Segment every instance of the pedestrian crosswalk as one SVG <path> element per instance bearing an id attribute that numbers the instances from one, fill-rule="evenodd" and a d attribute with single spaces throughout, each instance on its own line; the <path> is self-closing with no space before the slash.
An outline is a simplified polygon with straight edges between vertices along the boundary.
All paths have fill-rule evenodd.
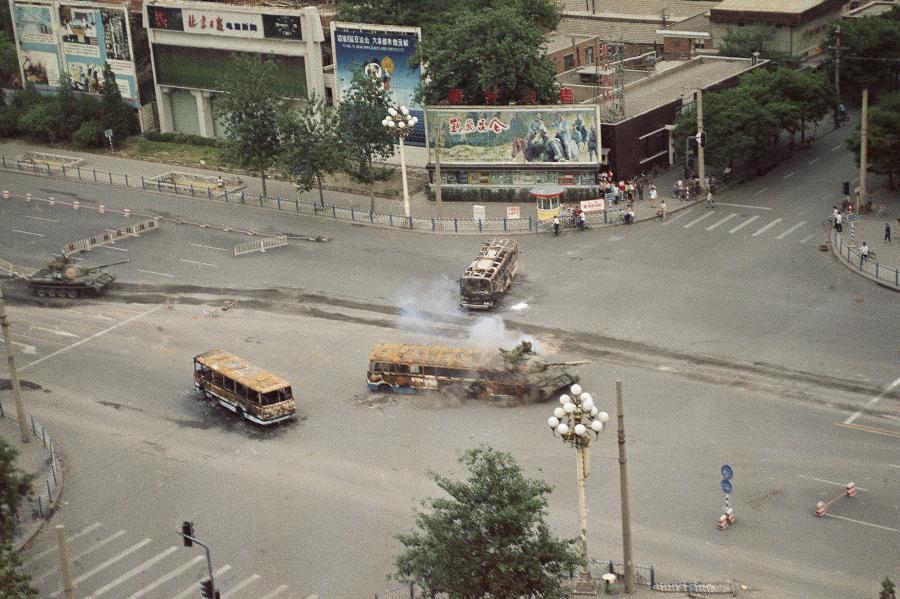
<path id="1" fill-rule="evenodd" d="M 85 599 L 186 599 L 200 596 L 200 581 L 209 575 L 205 554 L 178 545 L 131 533 L 124 529 L 114 530 L 97 521 L 73 531 L 66 536 L 71 576 L 76 596 Z M 257 573 L 245 571 L 246 567 L 223 564 L 214 569 L 213 576 L 222 599 L 303 599 L 311 595 L 292 593 L 290 585 L 264 579 Z M 48 537 L 44 542 L 49 546 L 32 548 L 23 555 L 23 569 L 32 576 L 32 584 L 39 592 L 39 599 L 64 597 L 63 580 L 58 561 L 58 545 Z"/>
<path id="2" fill-rule="evenodd" d="M 792 239 L 804 244 L 814 239 L 821 228 L 804 220 L 794 221 L 779 217 L 767 217 L 718 209 L 700 208 L 693 208 L 677 212 L 664 221 L 661 225 L 694 231 L 702 230 L 711 233 L 733 235 L 740 234 L 751 239 L 772 236 L 775 240 Z"/>

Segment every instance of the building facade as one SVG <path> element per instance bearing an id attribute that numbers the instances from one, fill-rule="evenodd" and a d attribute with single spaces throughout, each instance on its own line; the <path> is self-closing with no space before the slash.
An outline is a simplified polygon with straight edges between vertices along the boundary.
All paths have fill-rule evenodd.
<path id="1" fill-rule="evenodd" d="M 189 2 L 150 0 L 144 3 L 144 23 L 149 41 L 160 130 L 164 132 L 174 131 L 206 137 L 216 137 L 224 134 L 221 124 L 215 119 L 219 81 L 237 55 L 266 56 L 281 67 L 283 89 L 289 97 L 303 98 L 312 93 L 324 98 L 325 90 L 322 61 L 322 45 L 325 39 L 316 7 L 290 9 L 258 5 L 250 6 L 208 2 Z"/>

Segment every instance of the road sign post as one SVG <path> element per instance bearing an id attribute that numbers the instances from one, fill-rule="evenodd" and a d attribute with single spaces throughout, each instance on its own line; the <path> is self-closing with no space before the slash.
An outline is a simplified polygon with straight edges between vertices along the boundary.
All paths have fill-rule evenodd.
<path id="1" fill-rule="evenodd" d="M 733 470 L 730 465 L 726 464 L 722 466 L 720 471 L 723 478 L 720 482 L 720 487 L 725 495 L 725 505 L 723 509 L 723 514 L 718 518 L 717 527 L 723 530 L 736 521 L 736 516 L 733 509 L 730 505 L 730 495 L 733 490 L 733 485 L 731 481 L 733 474 Z"/>
<path id="2" fill-rule="evenodd" d="M 108 139 L 111 151 L 114 150 L 113 139 L 114 132 L 113 129 L 106 129 L 104 132 L 104 136 Z"/>

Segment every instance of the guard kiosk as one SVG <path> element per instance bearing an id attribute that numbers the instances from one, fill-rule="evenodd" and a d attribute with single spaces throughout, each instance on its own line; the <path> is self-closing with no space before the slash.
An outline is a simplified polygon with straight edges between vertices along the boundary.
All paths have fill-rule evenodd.
<path id="1" fill-rule="evenodd" d="M 547 221 L 559 216 L 560 212 L 561 199 L 565 192 L 564 187 L 557 185 L 544 185 L 532 188 L 529 192 L 529 198 L 535 200 L 537 212 L 537 217 L 538 221 Z"/>

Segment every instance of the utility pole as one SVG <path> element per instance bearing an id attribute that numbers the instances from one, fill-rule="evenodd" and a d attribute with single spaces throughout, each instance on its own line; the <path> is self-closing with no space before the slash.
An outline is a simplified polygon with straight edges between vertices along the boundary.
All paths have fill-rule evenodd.
<path id="1" fill-rule="evenodd" d="M 700 182 L 701 190 L 707 191 L 705 180 L 705 161 L 704 154 L 705 150 L 704 146 L 703 121 L 702 90 L 698 88 L 696 97 L 697 99 L 697 137 L 698 159 L 698 177 Z"/>
<path id="2" fill-rule="evenodd" d="M 70 568 L 68 551 L 65 534 L 65 527 L 62 525 L 57 525 L 56 527 L 60 560 L 60 564 L 63 577 L 63 589 L 66 599 L 74 599 L 74 586 L 72 580 Z"/>
<path id="3" fill-rule="evenodd" d="M 625 572 L 625 593 L 630 594 L 634 592 L 634 575 L 631 540 L 630 518 L 627 477 L 623 404 L 622 382 L 617 379 L 616 384 L 618 435 L 620 473 L 620 486 L 624 564 Z"/>
<path id="4" fill-rule="evenodd" d="M 435 151 L 435 196 L 437 208 L 437 219 L 443 219 L 442 208 L 442 185 L 440 159 L 440 154 L 443 138 L 443 131 L 442 126 L 439 122 L 435 127 L 434 131 Z"/>
<path id="5" fill-rule="evenodd" d="M 841 30 L 840 25 L 837 25 L 835 33 L 836 36 L 834 49 L 835 53 L 835 86 L 836 100 L 835 109 L 841 103 L 840 88 L 840 53 L 841 49 L 840 42 Z"/>
<path id="6" fill-rule="evenodd" d="M 864 88 L 862 94 L 862 102 L 860 132 L 860 157 L 859 176 L 860 180 L 859 189 L 859 194 L 856 201 L 856 211 L 857 219 L 860 212 L 860 200 L 865 197 L 867 184 L 866 180 L 867 170 L 867 128 L 868 106 L 868 88 Z"/>
<path id="7" fill-rule="evenodd" d="M 17 415 L 21 436 L 22 443 L 30 443 L 30 438 L 27 420 L 21 395 L 21 391 L 20 384 L 16 368 L 12 344 L 9 333 L 9 326 L 6 314 L 2 291 L 2 285 L 0 285 L 0 328 L 2 332 L 3 341 L 8 363 L 11 385 L 13 391 Z"/>

